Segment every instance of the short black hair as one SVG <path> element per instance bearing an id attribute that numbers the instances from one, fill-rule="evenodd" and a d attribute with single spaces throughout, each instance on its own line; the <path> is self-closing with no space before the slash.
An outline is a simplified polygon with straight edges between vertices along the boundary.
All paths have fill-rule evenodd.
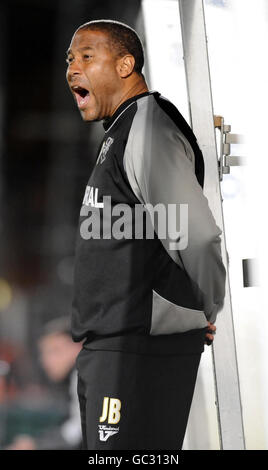
<path id="1" fill-rule="evenodd" d="M 143 47 L 140 39 L 138 35 L 134 29 L 124 23 L 113 20 L 101 19 L 103 20 L 94 20 L 86 23 L 82 25 L 78 28 L 76 32 L 80 31 L 82 29 L 88 29 L 92 30 L 105 32 L 109 35 L 110 43 L 112 47 L 115 51 L 119 58 L 128 53 L 134 56 L 135 62 L 134 71 L 142 75 L 142 70 L 144 63 L 144 56 Z"/>

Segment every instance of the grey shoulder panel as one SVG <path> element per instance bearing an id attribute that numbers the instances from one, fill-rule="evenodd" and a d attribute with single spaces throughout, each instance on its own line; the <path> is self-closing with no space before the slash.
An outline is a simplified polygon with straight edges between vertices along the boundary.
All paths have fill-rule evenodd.
<path id="1" fill-rule="evenodd" d="M 141 202 L 145 203 L 142 198 L 142 193 L 146 188 L 138 186 L 144 182 L 142 176 L 144 171 L 145 157 L 146 154 L 146 168 L 150 169 L 154 160 L 159 160 L 159 156 L 163 158 L 168 148 L 169 139 L 172 135 L 175 139 L 175 145 L 179 145 L 183 153 L 191 163 L 194 172 L 194 153 L 190 144 L 183 134 L 169 117 L 159 106 L 151 94 L 137 101 L 137 112 L 132 123 L 124 156 L 124 166 L 130 183 L 135 194 Z M 156 155 L 150 159 L 152 151 L 156 152 L 160 155 Z M 157 137 L 156 141 L 152 141 Z M 176 150 L 179 151 L 178 147 Z"/>

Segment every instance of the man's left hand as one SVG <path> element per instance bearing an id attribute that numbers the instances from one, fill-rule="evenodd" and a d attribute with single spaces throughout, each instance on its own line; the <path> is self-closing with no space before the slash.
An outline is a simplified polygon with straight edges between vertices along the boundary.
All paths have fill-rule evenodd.
<path id="1" fill-rule="evenodd" d="M 205 336 L 205 344 L 207 345 L 211 345 L 213 343 L 214 337 L 216 330 L 216 326 L 213 324 L 209 322 L 208 323 L 207 332 Z"/>

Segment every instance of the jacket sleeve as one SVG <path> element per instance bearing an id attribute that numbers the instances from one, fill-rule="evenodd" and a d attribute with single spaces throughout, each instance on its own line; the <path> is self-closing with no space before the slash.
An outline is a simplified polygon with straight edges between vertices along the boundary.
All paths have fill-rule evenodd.
<path id="1" fill-rule="evenodd" d="M 170 118 L 158 107 L 150 114 L 150 110 L 144 110 L 144 119 L 141 118 L 142 111 L 134 118 L 125 151 L 124 164 L 128 179 L 135 194 L 142 204 L 155 206 L 159 204 L 166 206 L 167 224 L 166 237 L 160 238 L 168 253 L 176 263 L 186 271 L 191 280 L 196 297 L 209 321 L 214 322 L 219 311 L 222 307 L 225 294 L 226 271 L 221 256 L 221 230 L 217 225 L 208 204 L 208 200 L 204 195 L 195 175 L 194 154 L 190 144 Z M 159 221 L 157 226 L 155 217 L 153 221 L 155 231 L 159 234 Z M 173 231 L 168 229 L 173 225 Z"/>

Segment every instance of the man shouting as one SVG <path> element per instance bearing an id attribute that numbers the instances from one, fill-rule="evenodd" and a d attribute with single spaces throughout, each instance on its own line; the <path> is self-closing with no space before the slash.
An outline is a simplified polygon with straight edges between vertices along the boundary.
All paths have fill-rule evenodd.
<path id="1" fill-rule="evenodd" d="M 72 334 L 74 342 L 85 340 L 76 362 L 78 373 L 78 387 L 84 448 L 93 450 L 140 449 L 178 449 L 182 447 L 199 364 L 205 343 L 211 343 L 216 329 L 214 323 L 224 301 L 226 272 L 221 257 L 221 230 L 216 224 L 202 190 L 204 181 L 204 160 L 196 139 L 190 127 L 175 106 L 158 92 L 149 90 L 142 72 L 144 58 L 142 45 L 136 32 L 127 25 L 111 20 L 96 20 L 84 24 L 76 30 L 67 53 L 67 82 L 84 121 L 103 121 L 104 135 L 82 201 L 76 251 L 72 321 Z"/>

